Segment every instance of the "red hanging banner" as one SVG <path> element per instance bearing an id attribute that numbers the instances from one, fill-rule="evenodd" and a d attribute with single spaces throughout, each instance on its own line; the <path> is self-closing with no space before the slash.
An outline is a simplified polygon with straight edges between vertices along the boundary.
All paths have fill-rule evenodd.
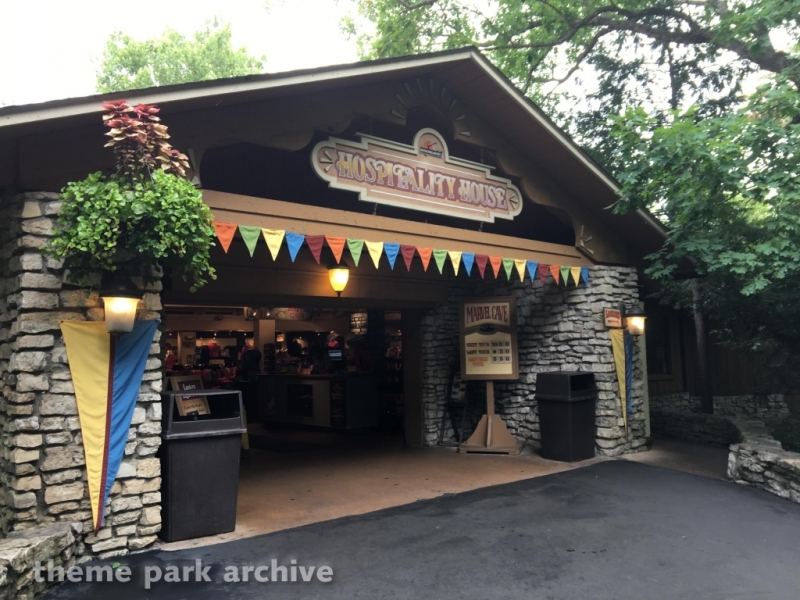
<path id="1" fill-rule="evenodd" d="M 338 265 L 341 261 L 341 259 L 346 241 L 346 237 L 330 236 L 324 236 L 327 243 L 333 253 L 335 259 Z"/>
<path id="2" fill-rule="evenodd" d="M 412 261 L 416 251 L 416 246 L 404 245 L 401 244 L 400 249 L 403 259 L 408 271 L 410 271 Z"/>
<path id="3" fill-rule="evenodd" d="M 238 228 L 237 224 L 217 222 L 215 221 L 213 224 L 216 234 L 225 253 L 227 253 Z"/>
<path id="4" fill-rule="evenodd" d="M 543 284 L 546 282 L 547 275 L 549 271 L 550 267 L 547 265 L 539 263 L 538 268 L 538 273 L 541 280 Z"/>
<path id="5" fill-rule="evenodd" d="M 315 259 L 318 264 L 320 264 L 321 254 L 321 250 L 325 239 L 325 235 L 306 235 L 305 240 Z"/>
<path id="6" fill-rule="evenodd" d="M 433 248 L 416 248 L 419 254 L 425 271 L 427 271 L 431 258 L 433 252 Z"/>
<path id="7" fill-rule="evenodd" d="M 485 274 L 485 271 L 489 258 L 487 255 L 475 254 L 475 261 L 478 267 L 481 278 L 484 278 Z"/>

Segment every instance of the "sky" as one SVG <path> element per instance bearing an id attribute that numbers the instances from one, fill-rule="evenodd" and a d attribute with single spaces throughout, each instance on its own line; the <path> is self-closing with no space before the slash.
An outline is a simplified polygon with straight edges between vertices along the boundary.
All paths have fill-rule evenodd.
<path id="1" fill-rule="evenodd" d="M 266 71 L 274 72 L 358 61 L 355 39 L 350 41 L 340 29 L 341 17 L 356 11 L 353 0 L 161 0 L 154 2 L 124 3 L 94 0 L 0 0 L 0 23 L 4 24 L 0 42 L 0 105 L 25 104 L 63 98 L 84 96 L 95 93 L 95 76 L 106 42 L 113 31 L 120 30 L 138 40 L 159 36 L 167 26 L 187 36 L 204 28 L 206 22 L 216 16 L 231 26 L 234 47 L 244 46 L 252 56 L 267 55 Z"/>

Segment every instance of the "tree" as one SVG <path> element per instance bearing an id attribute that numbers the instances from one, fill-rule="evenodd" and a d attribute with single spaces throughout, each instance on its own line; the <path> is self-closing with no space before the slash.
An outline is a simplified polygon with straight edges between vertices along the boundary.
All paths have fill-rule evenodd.
<path id="1" fill-rule="evenodd" d="M 230 25 L 221 25 L 217 20 L 208 23 L 203 31 L 196 32 L 193 39 L 189 39 L 168 27 L 160 38 L 143 41 L 137 41 L 118 31 L 112 34 L 106 46 L 97 76 L 97 90 L 101 93 L 231 77 L 263 72 L 265 57 L 257 58 L 249 56 L 245 48 L 234 49 L 232 45 Z"/>
<path id="2" fill-rule="evenodd" d="M 778 378 L 786 391 L 800 385 L 800 311 L 796 311 L 800 265 L 800 1 L 758 0 L 747 2 L 724 0 L 623 0 L 612 3 L 595 0 L 493 0 L 484 14 L 469 0 L 359 0 L 360 14 L 375 23 L 375 34 L 365 35 L 350 21 L 349 32 L 358 37 L 362 55 L 376 57 L 476 44 L 502 71 L 536 101 L 617 177 L 621 185 L 620 199 L 613 209 L 621 213 L 642 207 L 652 210 L 668 228 L 668 241 L 650 261 L 647 273 L 662 284 L 662 302 L 688 309 L 693 305 L 689 286 L 672 279 L 677 266 L 690 260 L 700 277 L 701 305 L 712 319 L 717 337 L 760 356 L 773 385 Z M 743 82 L 760 75 L 762 86 L 747 94 Z M 789 49 L 777 47 L 775 41 L 780 35 L 795 45 Z"/>

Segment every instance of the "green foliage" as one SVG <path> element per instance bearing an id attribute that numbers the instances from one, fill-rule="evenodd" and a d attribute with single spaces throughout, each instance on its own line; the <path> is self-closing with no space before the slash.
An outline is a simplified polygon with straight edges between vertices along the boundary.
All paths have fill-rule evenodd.
<path id="1" fill-rule="evenodd" d="M 112 34 L 106 46 L 97 76 L 97 91 L 103 93 L 255 74 L 263 72 L 265 57 L 256 58 L 249 56 L 245 48 L 234 49 L 232 45 L 230 26 L 215 21 L 207 24 L 203 31 L 196 32 L 192 40 L 168 28 L 160 38 L 142 41 L 137 41 L 119 31 Z"/>
<path id="2" fill-rule="evenodd" d="M 113 148 L 117 164 L 117 173 L 109 178 L 97 171 L 81 181 L 69 183 L 62 191 L 63 204 L 56 230 L 48 248 L 50 254 L 62 260 L 75 282 L 84 283 L 97 272 L 114 272 L 122 262 L 132 263 L 146 278 L 151 271 L 166 267 L 182 268 L 184 280 L 192 279 L 192 291 L 206 283 L 206 277 L 216 278 L 209 261 L 209 252 L 215 238 L 210 210 L 203 201 L 201 192 L 182 176 L 189 160 L 169 144 L 167 129 L 156 115 L 160 110 L 154 105 L 131 106 L 122 100 L 102 104 L 108 112 L 103 119 L 111 139 L 105 146 Z M 125 262 L 125 254 L 133 257 Z"/>
<path id="3" fill-rule="evenodd" d="M 118 266 L 119 250 L 127 250 L 140 267 L 178 267 L 184 269 L 184 279 L 191 278 L 195 287 L 204 285 L 207 277 L 215 278 L 214 268 L 209 265 L 209 253 L 214 237 L 210 210 L 203 202 L 201 192 L 185 179 L 156 169 L 149 181 L 131 181 L 117 176 L 106 178 L 99 172 L 91 174 L 85 180 L 69 183 L 62 191 L 63 207 L 58 220 L 59 226 L 51 243 L 53 256 L 61 258 L 75 281 L 81 282 L 99 271 L 113 272 Z"/>
<path id="4" fill-rule="evenodd" d="M 771 433 L 774 438 L 781 442 L 783 449 L 794 452 L 800 452 L 800 421 L 793 417 L 788 417 L 775 426 Z"/>

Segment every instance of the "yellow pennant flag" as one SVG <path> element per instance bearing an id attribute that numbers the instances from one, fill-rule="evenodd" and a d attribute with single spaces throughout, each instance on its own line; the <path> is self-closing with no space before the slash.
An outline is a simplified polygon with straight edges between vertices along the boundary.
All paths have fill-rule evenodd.
<path id="1" fill-rule="evenodd" d="M 262 228 L 262 233 L 268 247 L 273 260 L 277 260 L 277 257 L 285 235 L 285 230 L 277 230 Z"/>
<path id="2" fill-rule="evenodd" d="M 525 259 L 514 259 L 514 263 L 520 278 L 520 281 L 524 281 L 525 274 L 527 262 Z"/>
<path id="3" fill-rule="evenodd" d="M 369 253 L 372 259 L 376 269 L 379 268 L 379 264 L 381 255 L 383 251 L 383 242 L 372 242 L 366 241 L 365 243 L 367 247 Z"/>
<path id="4" fill-rule="evenodd" d="M 621 408 L 626 435 L 627 437 L 627 420 L 626 399 L 627 395 L 626 382 L 626 367 L 625 352 L 624 329 L 610 329 L 609 331 L 612 343 L 612 348 L 619 388 Z"/>
<path id="5" fill-rule="evenodd" d="M 577 287 L 580 283 L 580 279 L 581 267 L 570 267 L 570 274 L 574 281 Z"/>
<path id="6" fill-rule="evenodd" d="M 449 256 L 454 270 L 455 275 L 458 275 L 459 268 L 461 260 L 462 252 L 460 251 L 448 251 Z"/>

